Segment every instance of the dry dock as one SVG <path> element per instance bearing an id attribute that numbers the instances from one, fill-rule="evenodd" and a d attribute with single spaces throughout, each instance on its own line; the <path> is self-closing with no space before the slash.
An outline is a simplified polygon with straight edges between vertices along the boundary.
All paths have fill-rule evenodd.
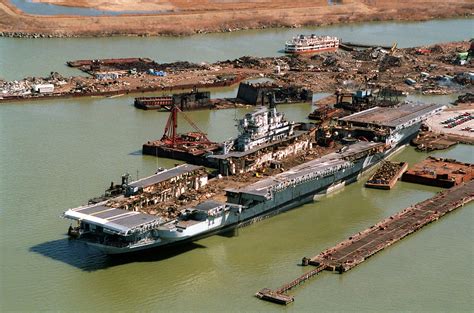
<path id="1" fill-rule="evenodd" d="M 317 255 L 310 258 L 303 258 L 303 265 L 313 265 L 317 267 L 275 290 L 264 288 L 255 295 L 261 299 L 281 304 L 287 304 L 294 301 L 294 297 L 286 294 L 286 292 L 324 270 L 335 271 L 342 273 L 351 269 L 373 255 L 426 225 L 436 220 L 450 212 L 473 200 L 474 196 L 474 180 L 465 183 L 439 193 L 433 197 L 407 208 L 400 212 L 352 236 L 333 247 L 326 250 Z"/>

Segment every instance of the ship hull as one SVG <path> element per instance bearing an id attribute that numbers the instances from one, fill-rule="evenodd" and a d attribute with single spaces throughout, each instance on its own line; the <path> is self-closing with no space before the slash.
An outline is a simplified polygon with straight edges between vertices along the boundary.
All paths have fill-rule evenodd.
<path id="1" fill-rule="evenodd" d="M 95 243 L 85 242 L 88 244 L 108 254 L 121 254 L 142 251 L 146 249 L 162 249 L 190 243 L 206 237 L 220 233 L 227 232 L 239 227 L 243 227 L 259 221 L 298 207 L 304 204 L 310 203 L 320 197 L 340 189 L 347 185 L 358 181 L 365 173 L 369 171 L 382 160 L 406 146 L 416 134 L 416 132 L 412 135 L 406 136 L 399 144 L 386 151 L 367 156 L 354 162 L 354 166 L 350 168 L 348 172 L 344 171 L 337 172 L 333 175 L 324 178 L 317 183 L 310 182 L 300 188 L 300 193 L 296 196 L 288 191 L 276 196 L 271 200 L 257 204 L 253 207 L 247 209 L 238 216 L 229 211 L 226 217 L 220 226 L 196 235 L 170 242 L 160 241 L 151 244 L 133 247 L 113 247 Z"/>
<path id="2" fill-rule="evenodd" d="M 338 47 L 329 47 L 327 48 L 310 49 L 306 50 L 291 50 L 285 49 L 285 53 L 288 54 L 307 54 L 323 52 L 330 52 L 337 51 L 338 49 Z"/>
<path id="3" fill-rule="evenodd" d="M 189 243 L 211 235 L 235 229 L 314 201 L 323 195 L 340 189 L 347 185 L 357 181 L 382 160 L 395 153 L 410 142 L 417 134 L 424 118 L 435 113 L 442 108 L 438 105 L 419 107 L 413 106 L 401 108 L 402 118 L 398 112 L 389 111 L 389 122 L 380 121 L 373 129 L 373 115 L 380 114 L 378 107 L 348 118 L 341 119 L 340 138 L 360 138 L 365 139 L 352 141 L 337 151 L 298 165 L 289 170 L 236 189 L 230 188 L 225 189 L 227 199 L 225 204 L 214 200 L 208 200 L 182 210 L 179 216 L 170 220 L 140 213 L 147 223 L 135 222 L 131 226 L 116 223 L 112 220 L 96 218 L 94 209 L 84 214 L 79 212 L 84 208 L 67 210 L 65 217 L 79 221 L 78 231 L 80 240 L 109 254 L 120 254 L 157 248 L 164 248 Z M 146 143 L 143 147 L 144 154 L 181 159 L 193 163 L 197 162 L 191 158 L 201 158 L 207 153 L 212 153 L 212 148 L 197 150 L 198 146 L 183 151 L 158 141 Z"/>
<path id="4" fill-rule="evenodd" d="M 146 110 L 169 110 L 167 109 L 171 107 L 171 105 L 166 105 L 168 106 L 156 104 L 149 104 L 135 103 L 134 106 L 139 109 Z"/>
<path id="5" fill-rule="evenodd" d="M 171 148 L 166 148 L 161 146 L 150 144 L 144 144 L 142 147 L 142 152 L 144 155 L 148 155 L 176 160 L 184 161 L 196 165 L 200 165 L 213 168 L 217 168 L 217 164 L 210 158 L 207 158 L 204 152 L 201 154 L 193 154 L 189 152 Z M 214 151 L 218 150 L 217 147 Z"/>

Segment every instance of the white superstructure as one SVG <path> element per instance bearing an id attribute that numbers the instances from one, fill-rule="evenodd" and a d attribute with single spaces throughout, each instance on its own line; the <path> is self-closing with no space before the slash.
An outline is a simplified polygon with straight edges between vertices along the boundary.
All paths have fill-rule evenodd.
<path id="1" fill-rule="evenodd" d="M 291 136 L 293 133 L 294 122 L 289 122 L 285 120 L 283 113 L 277 111 L 275 107 L 271 108 L 261 107 L 251 113 L 247 113 L 244 118 L 240 120 L 238 125 L 239 135 L 235 142 L 236 150 L 241 151 L 246 151 L 263 144 Z"/>
<path id="2" fill-rule="evenodd" d="M 309 35 L 299 35 L 286 42 L 285 47 L 285 53 L 301 53 L 325 51 L 330 51 L 337 50 L 339 46 L 341 40 L 336 37 L 326 36 L 318 36 L 314 34 Z"/>

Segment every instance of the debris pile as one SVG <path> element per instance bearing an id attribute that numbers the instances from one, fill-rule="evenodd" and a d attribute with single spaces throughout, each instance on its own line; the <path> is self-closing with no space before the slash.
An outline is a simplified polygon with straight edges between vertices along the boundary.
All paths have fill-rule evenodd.
<path id="1" fill-rule="evenodd" d="M 429 131 L 427 132 L 420 132 L 416 138 L 412 140 L 412 144 L 416 146 L 416 151 L 429 152 L 437 150 L 443 150 L 455 145 L 458 143 L 455 139 L 452 139 L 448 136 L 444 134 L 437 134 Z"/>
<path id="2" fill-rule="evenodd" d="M 472 93 L 465 93 L 467 94 L 459 95 L 457 100 L 453 103 L 456 105 L 464 103 L 474 103 L 474 94 Z"/>
<path id="3" fill-rule="evenodd" d="M 311 56 L 303 55 L 272 57 L 257 57 L 245 56 L 232 60 L 222 61 L 210 64 L 197 64 L 188 62 L 158 63 L 150 59 L 142 58 L 87 60 L 72 61 L 67 63 L 89 73 L 94 77 L 77 77 L 64 79 L 57 73 L 46 79 L 38 78 L 30 78 L 14 82 L 0 82 L 0 91 L 4 100 L 10 95 L 16 100 L 32 98 L 28 93 L 29 83 L 36 79 L 41 80 L 33 83 L 51 83 L 60 88 L 55 90 L 52 96 L 115 94 L 144 91 L 185 89 L 226 86 L 240 81 L 248 77 L 265 77 L 273 80 L 275 84 L 285 86 L 301 86 L 313 92 L 328 92 L 339 88 L 362 89 L 379 89 L 390 87 L 405 92 L 420 92 L 424 94 L 445 94 L 456 92 L 473 84 L 474 74 L 470 69 L 472 54 L 469 42 L 465 41 L 418 48 L 396 49 L 396 44 L 392 48 L 372 47 L 364 50 L 338 51 L 331 53 L 322 53 Z"/>
<path id="4" fill-rule="evenodd" d="M 400 67 L 402 64 L 401 57 L 394 56 L 392 55 L 386 54 L 381 58 L 379 66 L 379 71 L 383 72 L 392 67 Z"/>
<path id="5" fill-rule="evenodd" d="M 393 188 L 398 179 L 403 173 L 407 168 L 408 164 L 404 162 L 396 162 L 384 161 L 381 166 L 370 179 L 369 179 L 365 185 L 365 187 L 372 188 L 389 190 L 389 189 Z"/>

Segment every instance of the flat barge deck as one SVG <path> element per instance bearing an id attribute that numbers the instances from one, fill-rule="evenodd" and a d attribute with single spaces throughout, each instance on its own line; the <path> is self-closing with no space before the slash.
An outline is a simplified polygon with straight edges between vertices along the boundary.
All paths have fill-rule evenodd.
<path id="1" fill-rule="evenodd" d="M 303 258 L 303 265 L 313 265 L 315 268 L 275 290 L 264 288 L 255 295 L 261 299 L 280 304 L 288 304 L 294 301 L 294 297 L 285 293 L 324 270 L 335 271 L 339 273 L 343 273 L 353 268 L 373 255 L 405 237 L 415 232 L 430 223 L 437 220 L 446 214 L 468 203 L 474 199 L 474 180 L 465 183 L 441 192 L 429 199 L 409 207 L 394 215 L 352 236 L 333 247 L 326 250 L 317 255 L 310 258 Z"/>
<path id="2" fill-rule="evenodd" d="M 474 178 L 474 164 L 461 162 L 451 159 L 429 157 L 416 165 L 412 168 L 405 172 L 402 177 L 402 181 L 446 188 L 450 188 L 456 185 L 458 185 L 471 180 Z"/>

